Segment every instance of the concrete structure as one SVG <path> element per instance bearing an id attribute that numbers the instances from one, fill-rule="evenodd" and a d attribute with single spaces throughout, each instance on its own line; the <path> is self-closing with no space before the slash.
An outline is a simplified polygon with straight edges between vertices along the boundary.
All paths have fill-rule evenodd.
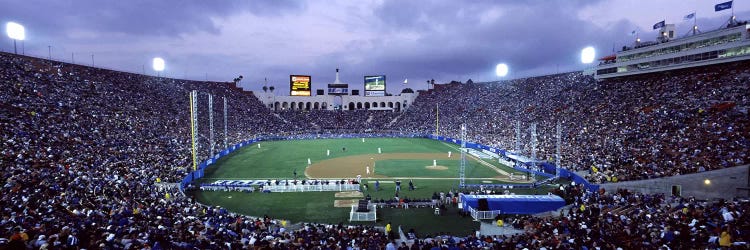
<path id="1" fill-rule="evenodd" d="M 731 199 L 737 197 L 748 197 L 748 191 L 750 176 L 750 165 L 745 165 L 736 167 L 722 169 L 698 173 L 654 179 L 601 184 L 599 188 L 603 188 L 608 192 L 613 192 L 619 188 L 623 188 L 649 194 L 656 193 L 663 193 L 669 195 L 675 191 L 681 193 L 680 195 L 684 197 L 695 197 L 699 199 L 711 199 L 718 198 Z"/>
<path id="2" fill-rule="evenodd" d="M 657 72 L 716 64 L 750 59 L 750 25 L 745 22 L 738 22 L 731 18 L 728 26 L 718 30 L 695 34 L 681 38 L 675 38 L 675 29 L 673 24 L 668 24 L 661 28 L 656 41 L 648 42 L 641 42 L 639 38 L 633 47 L 625 47 L 614 55 L 608 56 L 600 59 L 601 63 L 597 66 L 595 71 L 585 70 L 589 74 L 593 73 L 596 79 L 602 79 L 632 75 Z"/>
<path id="3" fill-rule="evenodd" d="M 316 95 L 314 90 L 312 96 L 281 96 L 273 92 L 264 92 L 258 91 L 253 93 L 265 106 L 274 111 L 287 110 L 334 110 L 338 109 L 345 110 L 381 110 L 399 112 L 407 109 L 414 102 L 419 93 L 402 93 L 399 95 L 388 96 L 368 97 L 356 95 L 328 95 L 328 93 L 321 95 Z M 339 81 L 339 74 L 337 69 L 335 84 L 345 84 Z"/>
<path id="4" fill-rule="evenodd" d="M 267 108 L 277 111 L 282 110 L 335 110 L 334 101 L 335 98 L 341 98 L 341 110 L 385 110 L 397 112 L 405 110 L 412 104 L 419 94 L 415 93 L 401 93 L 400 95 L 376 97 L 372 97 L 345 95 L 341 96 L 325 95 L 303 96 L 280 96 L 270 92 L 255 91 L 254 94 Z"/>

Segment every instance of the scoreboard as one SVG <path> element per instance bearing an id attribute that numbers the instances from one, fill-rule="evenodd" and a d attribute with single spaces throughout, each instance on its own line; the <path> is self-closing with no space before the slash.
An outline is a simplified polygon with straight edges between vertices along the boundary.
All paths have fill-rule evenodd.
<path id="1" fill-rule="evenodd" d="M 311 96 L 311 76 L 307 75 L 290 75 L 290 96 Z"/>
<path id="2" fill-rule="evenodd" d="M 364 76 L 364 84 L 365 96 L 384 96 L 386 88 L 386 75 L 376 75 L 374 76 Z"/>

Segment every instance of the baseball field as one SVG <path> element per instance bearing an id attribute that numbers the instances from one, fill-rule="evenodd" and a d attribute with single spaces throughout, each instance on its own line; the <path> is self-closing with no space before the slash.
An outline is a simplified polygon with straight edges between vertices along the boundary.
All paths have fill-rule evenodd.
<path id="1" fill-rule="evenodd" d="M 348 223 L 349 208 L 337 206 L 333 204 L 352 202 L 369 194 L 374 199 L 395 199 L 395 180 L 400 180 L 404 183 L 399 197 L 413 199 L 430 199 L 434 193 L 456 190 L 459 183 L 458 174 L 461 156 L 458 146 L 434 140 L 422 138 L 354 138 L 350 139 L 334 139 L 266 141 L 244 147 L 221 159 L 205 171 L 204 183 L 219 180 L 243 180 L 294 179 L 296 174 L 297 179 L 354 179 L 360 174 L 363 183 L 368 183 L 370 188 L 360 193 L 348 194 L 337 194 L 333 192 L 277 193 L 211 192 L 197 192 L 196 197 L 202 204 L 222 206 L 233 212 L 256 216 L 268 215 L 273 218 L 282 218 L 295 222 Z M 378 209 L 378 226 L 390 222 L 407 230 L 412 227 L 424 234 L 447 232 L 461 234 L 473 232 L 479 226 L 469 218 L 458 219 L 456 208 L 449 208 L 448 213 L 439 216 L 450 219 L 437 219 L 432 209 L 385 209 Z M 467 154 L 467 163 L 465 169 L 466 183 L 517 183 L 522 181 L 508 179 L 509 173 L 522 174 L 491 159 L 481 159 Z M 416 190 L 407 190 L 405 183 L 412 180 Z M 381 183 L 378 191 L 374 190 L 372 183 L 376 180 Z M 514 190 L 515 193 L 534 193 L 536 190 Z"/>

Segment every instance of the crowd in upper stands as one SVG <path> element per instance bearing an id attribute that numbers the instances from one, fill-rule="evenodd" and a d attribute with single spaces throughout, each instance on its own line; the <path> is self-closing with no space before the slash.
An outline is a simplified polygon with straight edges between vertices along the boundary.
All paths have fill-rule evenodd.
<path id="1" fill-rule="evenodd" d="M 398 116 L 398 113 L 383 111 L 355 110 L 345 112 L 324 110 L 310 110 L 306 111 L 292 110 L 286 110 L 275 113 L 282 119 L 286 129 L 280 131 L 287 132 L 299 132 L 303 133 L 333 131 L 343 131 L 351 133 L 359 133 L 371 131 L 381 131 L 387 128 L 390 123 Z"/>
<path id="2" fill-rule="evenodd" d="M 377 249 L 400 246 L 374 227 L 311 224 L 289 231 L 284 220 L 234 215 L 221 208 L 204 207 L 178 191 L 175 185 L 191 168 L 189 91 L 198 89 L 198 157 L 200 161 L 224 148 L 224 137 L 230 145 L 257 135 L 272 135 L 324 130 L 399 130 L 407 132 L 434 131 L 434 106 L 440 104 L 440 132 L 456 138 L 459 124 L 467 122 L 472 140 L 507 149 L 514 149 L 516 120 L 522 124 L 522 152 L 530 152 L 528 124 L 537 123 L 539 156 L 548 157 L 554 152 L 556 123 L 563 127 L 563 165 L 583 170 L 597 165 L 597 170 L 590 178 L 603 181 L 651 178 L 734 166 L 749 162 L 747 100 L 749 71 L 746 63 L 675 74 L 597 82 L 579 72 L 485 84 L 447 84 L 422 93 L 404 115 L 382 111 L 341 111 L 271 112 L 253 96 L 229 83 L 185 81 L 112 71 L 0 53 L 0 166 L 2 170 L 0 201 L 0 248 L 15 249 L 174 249 L 239 249 L 243 248 L 320 249 L 352 248 Z M 477 237 L 423 236 L 411 248 L 433 249 L 444 247 L 553 247 L 574 248 L 599 246 L 633 248 L 705 246 L 711 236 L 723 237 L 724 230 L 733 242 L 747 240 L 749 204 L 736 202 L 708 203 L 629 193 L 624 191 L 608 194 L 588 193 L 571 186 L 564 195 L 575 205 L 566 216 L 547 218 L 519 218 L 514 224 L 528 230 L 526 234 L 513 236 Z M 214 152 L 209 142 L 208 94 L 213 94 Z M 228 100 L 227 134 L 225 138 L 222 97 Z"/>

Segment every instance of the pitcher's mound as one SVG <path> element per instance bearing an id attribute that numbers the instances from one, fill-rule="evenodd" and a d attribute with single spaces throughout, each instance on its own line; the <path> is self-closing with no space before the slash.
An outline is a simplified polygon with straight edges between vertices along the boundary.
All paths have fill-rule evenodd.
<path id="1" fill-rule="evenodd" d="M 338 198 L 348 198 L 359 197 L 363 197 L 363 195 L 361 192 L 357 191 L 347 191 L 345 192 L 339 192 L 335 193 L 335 197 Z"/>
<path id="2" fill-rule="evenodd" d="M 359 200 L 355 199 L 353 200 L 334 200 L 334 207 L 339 208 L 348 208 L 358 204 Z"/>
<path id="3" fill-rule="evenodd" d="M 435 170 L 447 170 L 448 168 L 449 167 L 438 165 L 436 166 L 425 166 L 426 169 Z"/>

